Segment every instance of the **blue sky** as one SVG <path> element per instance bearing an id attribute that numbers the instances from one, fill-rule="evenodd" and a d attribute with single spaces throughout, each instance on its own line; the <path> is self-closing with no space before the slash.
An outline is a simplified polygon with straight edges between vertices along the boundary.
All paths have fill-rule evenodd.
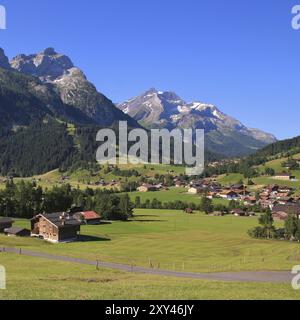
<path id="1" fill-rule="evenodd" d="M 75 64 L 84 70 L 90 80 L 95 83 L 98 89 L 115 102 L 120 102 L 139 94 L 151 87 L 163 90 L 171 90 L 176 92 L 187 101 L 197 100 L 215 104 L 224 112 L 237 118 L 250 127 L 256 127 L 275 134 L 280 139 L 300 135 L 299 117 L 300 113 L 300 83 L 299 79 L 300 61 L 300 31 L 291 29 L 292 5 L 300 4 L 300 0 L 114 0 L 88 0 L 84 1 L 62 0 L 0 0 L 0 4 L 7 8 L 7 31 L 0 30 L 0 45 L 11 58 L 19 53 L 29 53 L 38 52 L 50 46 L 70 56 Z"/>

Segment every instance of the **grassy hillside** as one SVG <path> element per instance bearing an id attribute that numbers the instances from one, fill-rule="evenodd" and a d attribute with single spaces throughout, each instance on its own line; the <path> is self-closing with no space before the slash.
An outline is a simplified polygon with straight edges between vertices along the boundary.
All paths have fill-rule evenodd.
<path id="1" fill-rule="evenodd" d="M 259 188 L 265 185 L 273 184 L 277 184 L 283 186 L 287 186 L 295 188 L 297 194 L 300 194 L 300 170 L 289 170 L 281 165 L 288 160 L 288 156 L 282 157 L 279 154 L 270 158 L 276 158 L 269 161 L 261 165 L 255 166 L 254 167 L 260 175 L 259 177 L 251 179 Z M 276 173 L 280 173 L 284 171 L 289 171 L 292 175 L 296 177 L 296 181 L 285 181 L 276 179 L 273 177 L 264 175 L 266 168 L 272 168 Z M 217 180 L 222 184 L 231 184 L 236 183 L 242 179 L 246 184 L 249 179 L 245 179 L 243 175 L 238 173 L 230 173 L 232 174 L 220 175 Z M 292 156 L 293 159 L 300 159 L 300 153 L 297 153 Z"/>
<path id="2" fill-rule="evenodd" d="M 132 176 L 126 177 L 114 175 L 112 172 L 106 172 L 106 166 L 101 167 L 101 169 L 96 171 L 83 169 L 79 169 L 72 171 L 62 173 L 57 169 L 53 170 L 41 175 L 36 175 L 26 178 L 15 178 L 14 181 L 17 182 L 21 180 L 30 181 L 34 178 L 37 182 L 37 184 L 44 188 L 53 186 L 62 183 L 62 176 L 69 178 L 65 182 L 70 184 L 74 187 L 78 186 L 83 189 L 87 187 L 94 188 L 99 188 L 94 184 L 102 179 L 107 183 L 113 180 L 118 182 L 133 181 L 138 181 L 142 177 L 153 178 L 156 174 L 163 175 L 169 174 L 174 176 L 186 173 L 185 172 L 185 168 L 181 166 L 163 165 L 133 165 L 129 164 L 127 165 L 117 165 L 122 170 L 129 170 L 134 169 L 139 173 L 139 177 Z M 0 181 L 0 189 L 4 187 L 6 184 Z M 1 180 L 5 180 L 3 176 Z"/>

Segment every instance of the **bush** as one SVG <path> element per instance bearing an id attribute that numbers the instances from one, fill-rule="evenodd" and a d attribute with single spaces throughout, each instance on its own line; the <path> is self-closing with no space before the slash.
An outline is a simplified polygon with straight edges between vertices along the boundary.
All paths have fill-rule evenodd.
<path id="1" fill-rule="evenodd" d="M 250 237 L 258 239 L 259 238 L 267 238 L 267 233 L 265 228 L 261 227 L 256 227 L 248 231 L 248 233 Z"/>

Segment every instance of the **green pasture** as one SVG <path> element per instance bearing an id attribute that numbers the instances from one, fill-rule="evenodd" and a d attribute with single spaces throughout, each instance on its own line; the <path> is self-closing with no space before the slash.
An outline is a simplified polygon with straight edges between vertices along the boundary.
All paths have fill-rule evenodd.
<path id="1" fill-rule="evenodd" d="M 126 222 L 114 222 L 110 224 L 95 226 L 83 226 L 81 232 L 85 241 L 66 244 L 53 245 L 38 239 L 22 238 L 11 238 L 0 235 L 0 246 L 6 246 L 21 247 L 33 250 L 74 257 L 79 257 L 94 260 L 115 262 L 147 267 L 151 266 L 168 270 L 203 272 L 237 271 L 274 270 L 290 270 L 295 265 L 300 264 L 300 244 L 290 242 L 252 239 L 248 236 L 247 231 L 258 224 L 257 217 L 236 217 L 232 216 L 220 217 L 211 217 L 200 213 L 189 215 L 179 211 L 161 210 L 136 210 L 136 214 L 132 221 Z M 17 221 L 18 225 L 29 227 L 29 221 Z"/>

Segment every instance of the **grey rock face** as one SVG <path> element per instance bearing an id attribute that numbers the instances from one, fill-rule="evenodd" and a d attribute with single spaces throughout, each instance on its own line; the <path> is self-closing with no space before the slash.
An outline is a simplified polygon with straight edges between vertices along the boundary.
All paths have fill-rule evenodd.
<path id="1" fill-rule="evenodd" d="M 73 63 L 67 56 L 60 54 L 56 53 L 53 48 L 48 48 L 40 53 L 27 56 L 22 54 L 15 57 L 11 62 L 11 67 L 20 72 L 38 77 L 43 81 L 53 81 L 57 78 L 64 75 L 67 70 L 73 67 Z"/>
<path id="2" fill-rule="evenodd" d="M 0 50 L 0 68 L 7 69 L 5 70 L 10 70 L 11 68 L 10 66 L 8 57 L 6 56 L 4 51 L 1 47 Z"/>
<path id="3" fill-rule="evenodd" d="M 94 85 L 88 81 L 85 75 L 80 69 L 75 67 L 70 58 L 65 55 L 57 53 L 53 48 L 47 48 L 42 52 L 37 54 L 27 55 L 22 54 L 15 57 L 11 62 L 11 67 L 17 71 L 37 77 L 44 83 L 50 83 L 56 87 L 64 103 L 78 109 L 86 115 L 94 120 L 98 124 L 102 126 L 111 126 L 114 122 L 122 120 L 128 121 L 130 125 L 135 127 L 139 126 L 136 121 L 120 111 L 111 101 L 102 94 L 98 92 Z"/>

